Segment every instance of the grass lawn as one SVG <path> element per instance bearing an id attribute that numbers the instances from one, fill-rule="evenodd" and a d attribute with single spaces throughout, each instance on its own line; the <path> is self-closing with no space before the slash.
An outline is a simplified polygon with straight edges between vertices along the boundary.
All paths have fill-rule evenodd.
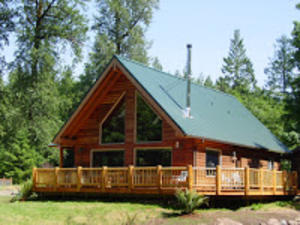
<path id="1" fill-rule="evenodd" d="M 154 203 L 150 204 L 127 202 L 111 202 L 89 201 L 32 201 L 9 203 L 10 196 L 0 196 L 0 224 L 11 225 L 77 225 L 124 224 L 161 224 L 165 225 L 170 224 L 176 224 L 180 225 L 189 224 L 214 224 L 217 218 L 225 217 L 240 221 L 244 224 L 257 224 L 261 221 L 265 221 L 269 218 L 274 218 L 274 211 L 277 217 L 288 219 L 293 219 L 300 215 L 297 209 L 300 205 L 295 205 L 290 202 L 280 202 L 261 204 L 255 204 L 235 210 L 223 209 L 206 209 L 198 210 L 192 215 L 180 216 L 170 209 L 166 208 Z M 128 223 L 128 217 L 131 218 L 135 216 L 135 223 Z"/>

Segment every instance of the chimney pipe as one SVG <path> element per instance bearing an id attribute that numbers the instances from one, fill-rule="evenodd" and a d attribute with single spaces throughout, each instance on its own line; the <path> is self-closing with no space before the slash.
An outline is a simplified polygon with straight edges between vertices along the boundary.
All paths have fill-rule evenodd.
<path id="1" fill-rule="evenodd" d="M 187 81 L 187 87 L 186 104 L 186 117 L 191 117 L 191 102 L 190 98 L 191 90 L 191 50 L 192 46 L 191 44 L 187 44 L 188 55 L 187 62 L 187 77 L 186 75 Z"/>

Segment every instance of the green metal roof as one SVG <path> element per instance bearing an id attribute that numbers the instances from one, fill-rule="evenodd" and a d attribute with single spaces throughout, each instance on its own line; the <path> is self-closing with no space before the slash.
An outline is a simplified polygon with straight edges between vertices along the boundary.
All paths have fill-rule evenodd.
<path id="1" fill-rule="evenodd" d="M 186 135 L 206 138 L 210 139 L 234 144 L 262 149 L 266 149 L 274 152 L 283 153 L 288 151 L 287 147 L 278 140 L 266 127 L 233 96 L 216 90 L 192 83 L 191 86 L 191 118 L 185 118 L 183 112 L 186 102 L 186 92 L 187 84 L 186 80 L 174 76 L 146 66 L 137 62 L 118 56 L 114 56 L 124 67 L 131 75 L 145 90 L 178 126 Z"/>

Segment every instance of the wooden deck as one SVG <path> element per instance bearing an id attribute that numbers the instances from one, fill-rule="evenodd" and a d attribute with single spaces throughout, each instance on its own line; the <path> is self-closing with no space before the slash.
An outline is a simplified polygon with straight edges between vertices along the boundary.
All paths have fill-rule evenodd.
<path id="1" fill-rule="evenodd" d="M 222 168 L 218 166 L 217 168 L 202 168 L 189 166 L 185 167 L 138 167 L 128 166 L 130 167 L 112 168 L 105 167 L 99 168 L 53 168 L 49 169 L 33 168 L 33 188 L 35 192 L 55 192 L 59 193 L 74 192 L 106 193 L 125 194 L 150 194 L 169 195 L 174 194 L 177 189 L 194 189 L 200 194 L 206 195 L 235 196 L 263 196 L 278 195 L 280 196 L 297 194 L 297 173 L 282 171 L 245 168 Z"/>

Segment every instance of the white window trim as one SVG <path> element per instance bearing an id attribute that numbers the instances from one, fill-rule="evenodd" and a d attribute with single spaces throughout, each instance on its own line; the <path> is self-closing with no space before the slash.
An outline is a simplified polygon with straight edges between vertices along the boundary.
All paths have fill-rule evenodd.
<path id="1" fill-rule="evenodd" d="M 93 168 L 93 153 L 96 152 L 103 152 L 118 151 L 123 151 L 124 153 L 124 164 L 125 162 L 125 152 L 126 152 L 124 148 L 107 148 L 103 149 L 91 149 L 90 152 L 90 168 Z"/>
<path id="2" fill-rule="evenodd" d="M 148 151 L 157 150 L 170 151 L 171 153 L 171 167 L 173 163 L 173 148 L 171 146 L 163 147 L 158 147 L 154 146 L 156 147 L 134 147 L 134 155 L 133 162 L 135 167 L 137 164 L 136 160 L 137 160 L 136 156 L 136 152 L 139 150 L 144 150 Z"/>
<path id="3" fill-rule="evenodd" d="M 135 94 L 135 110 L 134 115 L 135 113 L 134 120 L 134 131 L 135 129 L 134 136 L 134 143 L 138 144 L 155 143 L 162 143 L 164 139 L 163 125 L 164 121 L 159 114 L 147 101 L 142 95 L 143 94 L 139 93 L 136 89 Z M 137 141 L 137 99 L 139 95 L 143 100 L 151 109 L 161 121 L 162 122 L 162 126 L 161 130 L 162 134 L 161 136 L 161 140 L 157 141 Z"/>
<path id="4" fill-rule="evenodd" d="M 121 101 L 125 95 L 126 93 L 126 91 L 124 91 L 117 100 L 114 104 L 110 109 L 108 112 L 100 122 L 99 127 L 99 144 L 102 145 L 120 144 L 124 144 L 125 143 L 126 135 L 126 106 L 125 108 L 125 123 L 124 138 L 124 142 L 116 143 L 102 143 L 102 126 L 103 124 L 106 120 L 111 114 L 117 106 Z M 125 104 L 126 105 L 126 101 Z"/>

